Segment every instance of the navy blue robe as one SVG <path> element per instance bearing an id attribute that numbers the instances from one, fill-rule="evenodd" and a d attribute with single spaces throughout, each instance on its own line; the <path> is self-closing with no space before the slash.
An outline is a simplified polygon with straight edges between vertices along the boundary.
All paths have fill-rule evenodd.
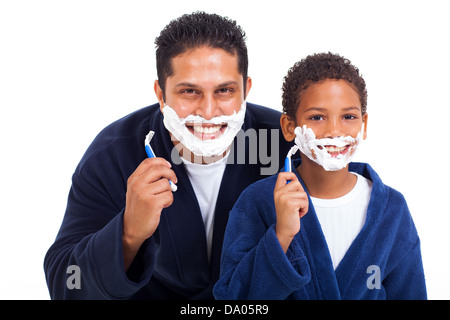
<path id="1" fill-rule="evenodd" d="M 250 147 L 248 143 L 257 143 L 247 136 L 245 144 L 245 164 L 242 164 L 242 150 L 237 150 L 229 157 L 221 185 L 216 205 L 210 265 L 208 261 L 205 230 L 199 206 L 183 164 L 177 158 L 169 133 L 164 127 L 158 103 L 137 111 L 117 121 L 106 128 L 96 137 L 86 152 L 73 175 L 66 211 L 61 227 L 54 243 L 47 252 L 44 262 L 46 278 L 51 297 L 57 299 L 213 299 L 212 289 L 219 276 L 219 271 L 222 243 L 229 212 L 240 194 L 248 185 L 264 177 L 261 173 L 261 168 L 276 165 L 274 174 L 278 169 L 291 145 L 284 140 L 279 124 L 280 112 L 247 102 L 247 110 L 242 130 L 254 129 L 258 137 L 258 144 Z M 178 189 L 174 194 L 173 204 L 162 211 L 160 223 L 154 235 L 145 241 L 127 272 L 124 267 L 122 243 L 123 223 L 127 179 L 145 158 L 144 139 L 150 129 L 156 132 L 151 144 L 156 155 L 170 161 L 178 179 Z M 81 278 L 81 289 L 66 284 L 72 274 L 67 271 L 72 264 L 79 267 Z M 258 147 L 258 155 L 248 153 Z M 267 156 L 273 156 L 269 164 Z"/>
<path id="2" fill-rule="evenodd" d="M 241 195 L 230 214 L 222 251 L 221 276 L 214 289 L 214 294 L 217 299 L 406 299 L 426 299 L 426 289 L 418 235 L 404 197 L 397 191 L 383 184 L 376 172 L 368 164 L 350 163 L 349 170 L 360 174 L 372 181 L 373 186 L 365 223 L 362 229 L 335 270 L 333 268 L 331 257 L 319 222 L 310 198 L 308 213 L 301 218 L 300 232 L 295 236 L 286 253 L 282 250 L 275 233 L 276 216 L 273 195 L 277 175 L 258 181 L 246 189 Z M 307 190 L 297 171 L 293 170 L 297 175 L 305 190 Z M 295 160 L 292 167 L 299 166 L 299 160 Z"/>

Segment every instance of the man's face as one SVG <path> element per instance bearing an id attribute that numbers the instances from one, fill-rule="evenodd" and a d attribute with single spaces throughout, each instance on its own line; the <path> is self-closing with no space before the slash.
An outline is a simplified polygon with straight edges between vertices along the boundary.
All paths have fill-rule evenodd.
<path id="1" fill-rule="evenodd" d="M 172 59 L 173 75 L 167 78 L 165 86 L 165 101 L 163 101 L 163 95 L 157 80 L 155 84 L 155 90 L 162 110 L 164 106 L 164 102 L 174 110 L 180 118 L 185 118 L 190 115 L 198 115 L 207 120 L 218 116 L 229 115 L 239 111 L 251 87 L 251 79 L 247 78 L 246 92 L 244 92 L 244 80 L 238 69 L 238 56 L 229 53 L 221 49 L 206 47 L 201 47 L 180 54 Z M 225 131 L 227 124 L 223 123 L 218 125 L 209 123 L 200 125 L 186 122 L 186 127 L 190 132 L 203 140 L 217 139 Z"/>

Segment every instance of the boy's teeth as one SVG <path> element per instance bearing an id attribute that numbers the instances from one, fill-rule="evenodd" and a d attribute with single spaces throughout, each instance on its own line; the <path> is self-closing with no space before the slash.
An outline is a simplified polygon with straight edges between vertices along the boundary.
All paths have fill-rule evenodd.
<path id="1" fill-rule="evenodd" d="M 341 152 L 345 150 L 346 146 L 342 147 L 328 146 L 324 147 L 326 148 L 328 152 Z"/>
<path id="2" fill-rule="evenodd" d="M 220 130 L 221 126 L 221 125 L 209 127 L 197 126 L 194 125 L 193 128 L 195 132 L 205 134 L 209 134 L 214 133 Z"/>

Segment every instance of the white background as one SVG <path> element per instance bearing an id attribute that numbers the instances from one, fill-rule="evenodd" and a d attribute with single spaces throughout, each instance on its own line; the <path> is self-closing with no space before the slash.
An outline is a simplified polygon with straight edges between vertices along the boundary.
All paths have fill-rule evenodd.
<path id="1" fill-rule="evenodd" d="M 0 251 L 0 299 L 49 299 L 43 269 L 43 261 L 46 251 L 53 242 L 63 217 L 73 171 L 89 144 L 100 130 L 113 121 L 135 110 L 157 102 L 152 88 L 156 75 L 154 52 L 154 39 L 169 21 L 185 13 L 201 10 L 222 14 L 236 20 L 247 33 L 250 64 L 248 73 L 253 79 L 253 87 L 247 100 L 281 110 L 281 86 L 283 77 L 295 62 L 312 53 L 329 51 L 346 56 L 359 68 L 368 85 L 368 137 L 356 160 L 369 162 L 385 183 L 402 192 L 407 200 L 421 238 L 424 267 L 430 299 L 449 299 L 450 231 L 448 152 L 449 117 L 450 65 L 448 5 L 446 1 L 429 0 L 425 1 L 242 1 L 161 1 L 61 1 L 16 1 L 0 0 L 0 149 L 1 190 Z"/>

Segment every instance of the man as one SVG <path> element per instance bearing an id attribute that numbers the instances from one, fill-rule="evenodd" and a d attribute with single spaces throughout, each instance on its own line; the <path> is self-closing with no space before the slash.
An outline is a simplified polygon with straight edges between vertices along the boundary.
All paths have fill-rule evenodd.
<path id="1" fill-rule="evenodd" d="M 137 111 L 111 124 L 99 134 L 88 149 L 74 173 L 65 216 L 57 238 L 45 257 L 44 266 L 51 298 L 60 299 L 212 299 L 212 289 L 218 278 L 222 243 L 229 211 L 245 187 L 264 176 L 262 170 L 275 163 L 277 170 L 290 146 L 279 133 L 280 112 L 244 102 L 253 82 L 247 75 L 248 63 L 244 33 L 235 22 L 217 15 L 197 12 L 177 18 L 167 26 L 156 40 L 157 50 L 156 54 L 158 78 L 154 86 L 159 103 Z M 155 132 L 150 144 L 156 157 L 147 158 L 143 143 L 150 130 Z M 172 192 L 171 184 L 177 186 L 178 191 Z M 267 155 L 273 163 L 268 163 Z"/>

